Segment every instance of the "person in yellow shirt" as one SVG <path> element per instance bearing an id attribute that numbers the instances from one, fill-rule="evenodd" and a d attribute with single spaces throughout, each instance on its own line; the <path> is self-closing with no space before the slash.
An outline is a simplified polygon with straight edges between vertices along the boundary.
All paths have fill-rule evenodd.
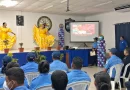
<path id="1" fill-rule="evenodd" d="M 3 24 L 4 25 L 0 27 L 0 50 L 4 50 L 6 48 L 11 49 L 15 43 L 16 41 L 16 37 L 15 32 L 14 34 L 10 28 L 7 28 L 7 25 L 5 21 Z M 8 45 L 5 45 L 4 41 L 7 40 L 8 41 Z M 11 32 L 12 35 L 10 35 Z"/>
<path id="2" fill-rule="evenodd" d="M 50 34 L 48 31 L 47 27 L 46 29 L 46 24 L 41 24 L 39 28 L 35 25 L 33 29 L 33 38 L 35 43 L 42 49 L 47 49 L 48 47 L 52 47 L 54 44 L 55 37 L 51 35 Z"/>

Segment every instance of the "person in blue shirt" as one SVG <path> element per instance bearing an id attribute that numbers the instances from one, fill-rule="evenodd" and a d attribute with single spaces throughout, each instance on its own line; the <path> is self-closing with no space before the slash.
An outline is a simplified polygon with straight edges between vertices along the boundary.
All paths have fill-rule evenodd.
<path id="1" fill-rule="evenodd" d="M 67 65 L 60 60 L 60 55 L 61 55 L 59 51 L 56 51 L 52 53 L 52 57 L 53 61 L 50 65 L 50 72 L 52 72 L 56 70 L 63 70 L 67 72 L 68 72 L 68 68 Z"/>
<path id="2" fill-rule="evenodd" d="M 72 71 L 68 73 L 68 84 L 79 81 L 87 81 L 91 82 L 91 80 L 89 76 L 86 72 L 82 71 L 81 69 L 83 65 L 83 61 L 80 57 L 77 57 L 73 58 L 72 66 L 73 70 Z"/>
<path id="3" fill-rule="evenodd" d="M 51 76 L 52 86 L 53 89 L 56 90 L 66 90 L 67 85 L 68 81 L 67 75 L 64 71 L 58 70 L 57 70 L 53 72 Z"/>
<path id="4" fill-rule="evenodd" d="M 116 48 L 112 48 L 109 50 L 109 54 L 110 58 L 106 61 L 106 64 L 104 68 L 106 68 L 103 70 L 109 73 L 110 73 L 110 68 L 115 65 L 119 64 L 123 64 L 122 60 L 114 54 L 116 54 L 117 53 L 117 49 Z M 111 80 L 112 78 L 112 81 L 115 77 L 116 72 L 115 69 L 113 69 L 112 74 Z"/>
<path id="5" fill-rule="evenodd" d="M 124 51 L 126 47 L 128 47 L 127 41 L 124 39 L 124 36 L 121 36 L 120 38 L 119 51 L 120 51 L 119 56 L 121 59 L 124 59 L 125 55 L 124 57 Z"/>
<path id="6" fill-rule="evenodd" d="M 6 55 L 6 57 L 5 55 L 2 59 L 2 64 L 3 64 L 1 69 L 1 73 L 4 74 L 5 73 L 7 64 L 12 61 L 12 58 L 11 57 Z"/>
<path id="7" fill-rule="evenodd" d="M 15 62 L 9 62 L 6 67 L 6 71 L 11 68 L 14 67 L 19 67 L 19 64 Z M 5 81 L 5 77 L 1 77 L 0 80 L 0 88 L 3 88 L 3 85 Z M 24 85 L 28 87 L 29 87 L 26 79 L 24 81 Z"/>
<path id="8" fill-rule="evenodd" d="M 20 68 L 18 67 L 14 67 L 9 69 L 6 71 L 6 84 L 5 85 L 7 86 L 8 90 L 30 90 L 25 86 L 24 85 L 24 71 Z"/>
<path id="9" fill-rule="evenodd" d="M 27 56 L 28 63 L 24 64 L 26 65 L 21 66 L 21 69 L 23 69 L 24 73 L 33 72 L 38 72 L 38 65 L 35 61 L 36 57 L 34 53 L 32 52 L 30 53 L 28 53 Z"/>
<path id="10" fill-rule="evenodd" d="M 44 86 L 48 86 L 51 85 L 51 75 L 47 73 L 49 73 L 49 63 L 47 61 L 44 61 L 40 62 L 40 63 L 38 67 L 38 68 L 40 75 L 34 79 L 33 79 L 31 84 L 30 87 L 31 90 L 36 90 L 36 89 Z"/>
<path id="11" fill-rule="evenodd" d="M 94 43 L 92 44 L 92 48 L 98 49 L 97 48 L 97 44 L 98 38 L 96 36 L 94 39 Z"/>

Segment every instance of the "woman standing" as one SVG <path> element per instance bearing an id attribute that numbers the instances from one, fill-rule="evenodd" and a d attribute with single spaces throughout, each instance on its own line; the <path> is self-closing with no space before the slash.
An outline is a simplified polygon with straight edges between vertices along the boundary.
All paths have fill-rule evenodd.
<path id="1" fill-rule="evenodd" d="M 33 29 L 33 38 L 36 44 L 42 49 L 47 49 L 49 47 L 53 46 L 54 42 L 54 38 L 55 40 L 54 36 L 50 35 L 47 28 L 46 29 L 46 24 L 41 24 L 39 28 L 35 25 Z"/>
<path id="2" fill-rule="evenodd" d="M 6 48 L 10 49 L 11 48 L 12 48 L 16 41 L 16 37 L 15 32 L 14 34 L 10 28 L 7 28 L 7 26 L 6 22 L 4 22 L 2 27 L 0 27 L 0 50 L 4 50 Z M 6 46 L 4 43 L 5 39 L 6 40 L 8 41 L 8 45 Z M 13 34 L 13 36 L 11 35 L 9 35 L 9 33 Z"/>

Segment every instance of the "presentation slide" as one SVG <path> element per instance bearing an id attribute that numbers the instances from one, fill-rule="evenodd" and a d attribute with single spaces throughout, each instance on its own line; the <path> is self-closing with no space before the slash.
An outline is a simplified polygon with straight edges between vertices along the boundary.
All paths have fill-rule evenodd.
<path id="1" fill-rule="evenodd" d="M 71 42 L 93 42 L 94 40 L 92 39 L 99 36 L 99 22 L 73 22 L 71 23 L 70 24 L 71 38 Z"/>

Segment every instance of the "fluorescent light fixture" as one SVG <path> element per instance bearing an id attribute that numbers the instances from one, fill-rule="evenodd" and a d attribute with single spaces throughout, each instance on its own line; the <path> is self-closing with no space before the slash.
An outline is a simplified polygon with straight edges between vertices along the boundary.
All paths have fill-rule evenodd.
<path id="1" fill-rule="evenodd" d="M 67 0 L 62 0 L 61 3 L 67 2 Z"/>
<path id="2" fill-rule="evenodd" d="M 11 7 L 16 5 L 17 4 L 19 3 L 17 1 L 7 0 L 3 0 L 1 1 L 0 2 L 0 6 Z"/>
<path id="3" fill-rule="evenodd" d="M 46 7 L 42 10 L 45 10 L 53 7 L 53 5 L 51 5 Z"/>
<path id="4" fill-rule="evenodd" d="M 112 1 L 108 1 L 108 2 L 103 3 L 93 6 L 96 7 L 102 6 L 107 4 L 112 3 Z"/>

